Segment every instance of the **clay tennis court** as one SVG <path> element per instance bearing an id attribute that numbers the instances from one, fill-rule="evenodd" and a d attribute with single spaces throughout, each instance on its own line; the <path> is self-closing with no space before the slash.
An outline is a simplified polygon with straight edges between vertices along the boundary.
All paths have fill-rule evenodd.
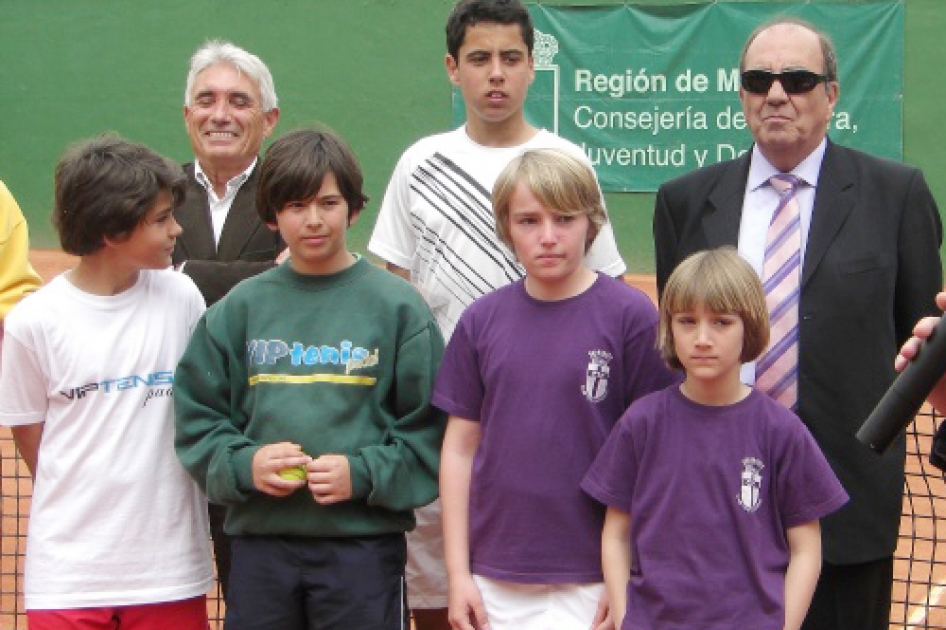
<path id="1" fill-rule="evenodd" d="M 890 630 L 925 629 L 946 629 L 946 531 L 939 526 L 939 521 L 946 518 L 946 482 L 942 473 L 928 464 L 931 437 L 941 419 L 925 408 L 907 432 L 907 474 L 898 550 L 896 555 L 894 596 Z M 0 430 L 0 516 L 3 520 L 0 538 L 0 630 L 26 629 L 27 625 L 20 594 L 31 485 L 25 466 L 16 455 L 8 428 Z M 30 255 L 34 266 L 46 281 L 73 263 L 73 258 L 58 251 L 34 250 Z M 216 593 L 212 593 L 208 604 L 213 628 L 222 629 L 222 607 Z M 631 276 L 628 281 L 655 297 L 653 277 Z"/>

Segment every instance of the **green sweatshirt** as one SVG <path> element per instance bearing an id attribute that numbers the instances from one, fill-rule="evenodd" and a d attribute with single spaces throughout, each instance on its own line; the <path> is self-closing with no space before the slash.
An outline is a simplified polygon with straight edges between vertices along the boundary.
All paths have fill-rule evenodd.
<path id="1" fill-rule="evenodd" d="M 200 321 L 175 374 L 176 450 L 183 464 L 213 502 L 227 505 L 226 532 L 235 535 L 359 536 L 408 531 L 414 525 L 413 510 L 436 498 L 439 457 L 446 417 L 430 406 L 431 389 L 443 350 L 443 340 L 431 312 L 417 291 L 403 280 L 360 259 L 349 268 L 329 276 L 300 276 L 287 263 L 237 285 L 225 298 L 209 309 Z M 285 441 L 297 443 L 312 457 L 328 454 L 346 454 L 350 464 L 353 498 L 349 501 L 326 506 L 317 504 L 306 486 L 282 499 L 263 494 L 253 487 L 251 466 L 254 454 L 262 445 Z"/>

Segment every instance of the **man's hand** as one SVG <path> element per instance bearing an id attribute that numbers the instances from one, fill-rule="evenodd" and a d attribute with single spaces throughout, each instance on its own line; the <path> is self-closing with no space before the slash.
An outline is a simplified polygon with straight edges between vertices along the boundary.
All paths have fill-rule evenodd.
<path id="1" fill-rule="evenodd" d="M 927 317 L 920 320 L 913 329 L 913 336 L 904 343 L 895 359 L 895 369 L 902 372 L 910 361 L 914 359 L 920 348 L 922 342 L 929 338 L 940 319 L 939 317 Z M 939 413 L 946 413 L 946 374 L 937 383 L 926 399 Z M 937 294 L 936 301 L 939 308 L 946 310 L 946 291 Z"/>
<path id="2" fill-rule="evenodd" d="M 352 489 L 349 459 L 345 455 L 327 454 L 310 461 L 307 466 L 308 476 L 308 486 L 316 502 L 323 505 L 327 505 L 344 501 L 350 500 L 352 496 Z"/>
<path id="3" fill-rule="evenodd" d="M 898 372 L 904 370 L 910 361 L 916 357 L 922 343 L 927 340 L 940 320 L 938 317 L 925 317 L 917 322 L 913 330 L 913 336 L 904 343 L 895 359 L 895 368 Z"/>
<path id="4" fill-rule="evenodd" d="M 279 471 L 298 466 L 305 466 L 313 459 L 304 453 L 300 445 L 287 442 L 264 445 L 254 455 L 252 462 L 253 483 L 255 488 L 265 494 L 276 497 L 284 497 L 289 495 L 306 484 L 305 480 L 286 480 L 279 476 Z"/>

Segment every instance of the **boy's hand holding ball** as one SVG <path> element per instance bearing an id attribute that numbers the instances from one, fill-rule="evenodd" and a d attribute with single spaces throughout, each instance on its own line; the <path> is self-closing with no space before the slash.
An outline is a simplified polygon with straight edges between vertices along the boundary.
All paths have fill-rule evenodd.
<path id="1" fill-rule="evenodd" d="M 304 453 L 300 445 L 287 442 L 263 445 L 254 455 L 252 462 L 253 483 L 255 488 L 261 492 L 276 497 L 286 497 L 307 484 L 307 474 L 306 465 L 313 459 Z"/>

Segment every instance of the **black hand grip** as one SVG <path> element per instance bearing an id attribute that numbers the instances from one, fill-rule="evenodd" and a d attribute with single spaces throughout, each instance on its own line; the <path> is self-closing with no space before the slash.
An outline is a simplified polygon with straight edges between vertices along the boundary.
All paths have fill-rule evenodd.
<path id="1" fill-rule="evenodd" d="M 857 439 L 881 455 L 913 419 L 934 386 L 946 371 L 946 316 L 941 318 L 931 336 L 923 343 L 914 358 L 892 384 L 860 429 L 856 435 Z"/>

